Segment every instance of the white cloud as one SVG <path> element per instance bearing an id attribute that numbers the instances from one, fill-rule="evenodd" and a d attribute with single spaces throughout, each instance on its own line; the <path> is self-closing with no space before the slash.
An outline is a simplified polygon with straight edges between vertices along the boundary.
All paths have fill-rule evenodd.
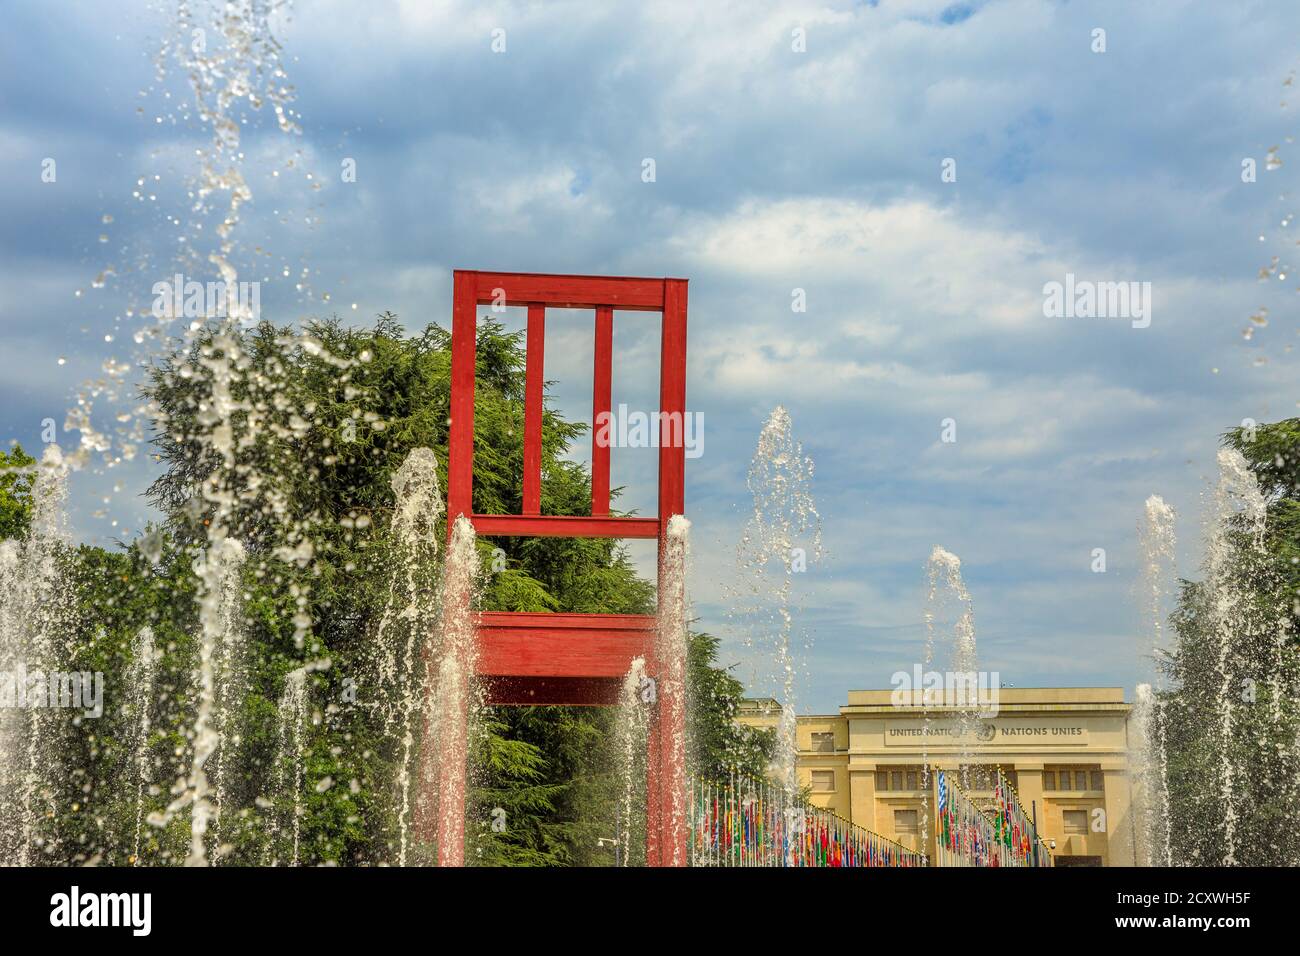
<path id="1" fill-rule="evenodd" d="M 248 136 L 249 165 L 262 174 L 239 237 L 272 252 L 270 273 L 309 266 L 314 290 L 360 320 L 392 307 L 410 327 L 449 319 L 451 267 L 690 276 L 690 407 L 706 414 L 707 454 L 688 466 L 688 505 L 696 522 L 696 595 L 712 627 L 723 622 L 719 592 L 746 509 L 745 467 L 765 411 L 785 401 L 817 468 L 831 561 L 808 585 L 818 633 L 813 706 L 834 706 L 816 689 L 875 672 L 916 638 L 924 554 L 941 540 L 967 561 L 986 645 L 1021 667 L 1065 679 L 1087 667 L 1070 642 L 1081 640 L 1118 681 L 1132 656 L 1122 577 L 1077 571 L 1094 539 L 1123 556 L 1141 499 L 1156 490 L 1185 507 L 1189 527 L 1218 432 L 1249 414 L 1261 422 L 1294 413 L 1294 360 L 1282 352 L 1285 308 L 1247 350 L 1238 333 L 1266 291 L 1253 282 L 1263 228 L 1276 234 L 1275 197 L 1297 165 L 1245 189 L 1236 163 L 1288 134 L 1277 84 L 1295 57 L 1283 17 L 1221 5 L 1115 5 L 1108 15 L 1113 50 L 1101 58 L 1086 49 L 1093 16 L 1085 6 L 1013 0 L 985 3 L 959 27 L 937 22 L 948 1 L 558 4 L 327 0 L 297 7 L 284 40 L 304 115 L 303 164 L 324 174 L 319 227 L 305 228 L 292 182 L 264 178 L 283 158 L 275 135 Z M 78 376 L 94 373 L 120 288 L 72 306 L 71 293 L 98 270 L 99 213 L 117 212 L 112 241 L 130 235 L 169 255 L 175 229 L 128 200 L 138 167 L 186 172 L 192 135 L 134 115 L 153 40 L 119 36 L 115 17 L 51 15 L 31 1 L 14 13 L 30 42 L 15 49 L 14 74 L 31 81 L 0 129 L 0 195 L 8 214 L 0 241 L 0 320 L 12 347 L 2 396 L 5 432 L 19 433 Z M 1064 275 L 1154 282 L 1156 310 L 1151 329 L 1042 318 L 1042 284 Z M 574 419 L 589 415 L 590 322 L 556 318 L 547 372 L 568 377 L 555 392 Z M 621 327 L 614 389 L 653 396 L 658 340 L 642 316 Z M 31 163 L 57 148 L 59 188 L 36 190 Z M 359 180 L 345 189 L 337 179 L 340 157 L 358 157 Z M 958 444 L 938 444 L 941 418 L 958 419 Z M 636 502 L 653 501 L 650 483 L 628 469 Z M 958 183 L 939 183 L 939 161 L 957 157 Z M 659 182 L 640 183 L 639 161 L 658 158 Z M 60 378 L 41 371 L 66 349 L 72 357 Z M 808 53 L 790 51 L 793 26 L 807 28 Z M 491 29 L 506 29 L 508 53 L 491 53 Z M 792 288 L 806 290 L 808 312 L 790 312 Z M 129 29 L 158 34 L 155 14 Z M 1257 351 L 1274 361 L 1252 370 Z"/>
<path id="2" fill-rule="evenodd" d="M 831 284 L 830 294 L 822 297 L 823 308 L 851 309 L 867 299 L 868 293 L 883 291 L 892 302 L 903 300 L 924 311 L 908 316 L 915 323 L 935 314 L 994 329 L 1019 327 L 1041 318 L 1041 264 L 1046 252 L 1036 239 L 1011 231 L 963 221 L 957 213 L 914 198 L 879 206 L 836 197 L 769 201 L 748 200 L 724 217 L 698 220 L 687 225 L 674 241 L 680 256 L 715 269 L 741 275 L 787 277 L 793 287 L 813 286 L 808 295 L 816 299 L 815 282 Z"/>

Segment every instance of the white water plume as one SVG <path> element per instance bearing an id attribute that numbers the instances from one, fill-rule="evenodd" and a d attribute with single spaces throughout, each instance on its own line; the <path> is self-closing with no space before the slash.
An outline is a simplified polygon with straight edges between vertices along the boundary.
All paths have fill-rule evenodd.
<path id="1" fill-rule="evenodd" d="M 394 510 L 389 532 L 395 565 L 389 576 L 388 593 L 376 632 L 376 669 L 380 686 L 392 689 L 382 703 L 385 732 L 392 734 L 397 726 L 409 724 L 413 711 L 423 702 L 424 690 L 418 678 L 416 654 L 421 640 L 428 638 L 420 632 L 435 612 L 439 524 L 445 508 L 438 481 L 436 456 L 429 448 L 414 448 L 389 480 L 394 496 Z"/>
<path id="2" fill-rule="evenodd" d="M 23 777 L 25 760 L 26 712 L 14 707 L 0 708 L 0 864 L 13 865 L 17 863 L 20 851 L 22 819 L 18 782 Z M 25 592 L 22 542 L 15 540 L 1 540 L 0 545 L 0 670 L 11 674 L 24 655 L 21 643 L 26 632 L 23 622 L 23 600 Z"/>
<path id="3" fill-rule="evenodd" d="M 799 670 L 804 664 L 793 645 L 801 635 L 794 626 L 794 577 L 822 559 L 821 518 L 812 495 L 813 463 L 794 438 L 790 416 L 782 406 L 776 406 L 763 426 L 747 477 L 753 505 L 736 557 L 742 583 L 734 602 L 748 632 L 747 644 L 768 654 L 781 705 L 775 765 L 787 797 L 791 800 L 799 791 L 796 768 L 797 684 Z"/>
<path id="4" fill-rule="evenodd" d="M 619 864 L 629 866 L 633 858 L 633 841 L 643 822 L 646 791 L 646 761 L 650 711 L 655 702 L 650 696 L 655 685 L 648 680 L 645 658 L 637 657 L 631 663 L 621 685 L 614 733 L 619 779 L 619 784 L 616 840 L 619 848 Z"/>
<path id="5" fill-rule="evenodd" d="M 926 562 L 929 585 L 925 614 L 926 640 L 923 656 L 923 670 L 928 673 L 937 667 L 951 675 L 978 675 L 979 669 L 972 599 L 963 580 L 960 557 L 936 544 Z M 928 689 L 923 691 L 922 780 L 925 790 L 930 788 L 930 762 L 929 745 L 933 723 L 932 708 L 938 707 L 960 747 L 956 758 L 962 786 L 971 790 L 969 771 L 975 753 L 973 744 L 983 712 L 983 702 L 964 695 L 951 701 L 942 690 L 937 697 Z M 956 611 L 955 621 L 942 638 L 947 650 L 941 660 L 936 660 L 941 641 L 938 628 L 940 622 Z M 929 810 L 921 815 L 921 846 L 928 840 Z M 990 693 L 997 694 L 997 687 L 989 687 Z M 978 689 L 978 679 L 972 689 Z"/>
<path id="6" fill-rule="evenodd" d="M 144 626 L 137 634 L 131 664 L 126 673 L 126 690 L 130 700 L 130 714 L 134 723 L 133 760 L 136 782 L 136 810 L 133 847 L 130 859 L 131 865 L 139 865 L 141 858 L 141 846 L 144 823 L 145 794 L 151 783 L 151 769 L 149 759 L 151 724 L 151 705 L 154 695 L 155 674 L 159 655 L 151 626 Z"/>
<path id="7" fill-rule="evenodd" d="M 67 544 L 66 508 L 68 468 L 57 445 L 48 445 L 35 472 L 30 528 L 24 540 L 0 542 L 0 671 L 50 674 L 61 669 L 67 651 L 62 612 L 66 601 L 65 586 L 61 580 L 60 553 Z M 40 707 L 5 707 L 0 711 L 0 861 L 22 866 L 40 864 L 39 854 L 53 852 L 59 834 L 45 823 L 57 819 L 56 795 L 63 781 L 57 745 L 62 723 L 61 711 Z"/>
<path id="8" fill-rule="evenodd" d="M 208 864 L 205 840 L 209 824 L 215 812 L 206 765 L 208 760 L 221 742 L 215 711 L 217 693 L 215 660 L 229 636 L 225 630 L 228 589 L 236 585 L 244 556 L 244 548 L 233 538 L 222 538 L 210 544 L 208 551 L 195 561 L 195 570 L 200 582 L 199 596 L 200 642 L 197 683 L 198 689 L 198 704 L 192 732 L 192 759 L 185 793 L 180 802 L 189 804 L 191 812 L 191 843 L 187 866 L 200 866 Z"/>
<path id="9" fill-rule="evenodd" d="M 666 530 L 660 569 L 655 651 L 659 720 L 670 728 L 670 743 L 662 757 L 660 785 L 666 792 L 665 809 L 669 833 L 685 835 L 687 823 L 688 776 L 685 758 L 686 740 L 688 625 L 689 619 L 686 581 L 688 572 L 690 521 L 681 515 L 672 515 Z M 685 841 L 674 837 L 666 864 L 673 866 L 685 865 Z"/>
<path id="10" fill-rule="evenodd" d="M 1238 771 L 1232 755 L 1240 689 L 1236 684 L 1240 668 L 1236 645 L 1250 627 L 1250 596 L 1240 582 L 1236 569 L 1244 551 L 1255 559 L 1263 559 L 1267 504 L 1254 473 L 1240 452 L 1223 448 L 1218 455 L 1220 474 L 1214 497 L 1215 508 L 1206 555 L 1206 580 L 1210 597 L 1210 615 L 1216 650 L 1219 685 L 1215 703 L 1218 719 L 1218 791 L 1222 809 L 1223 865 L 1236 865 L 1237 836 L 1236 778 Z"/>
<path id="11" fill-rule="evenodd" d="M 1167 760 L 1167 743 L 1161 697 L 1164 687 L 1163 657 L 1168 651 L 1165 639 L 1167 605 L 1174 587 L 1176 550 L 1175 512 L 1159 495 L 1152 495 L 1145 501 L 1144 518 L 1139 527 L 1139 547 L 1141 559 L 1140 600 L 1147 624 L 1145 654 L 1153 660 L 1154 684 L 1144 683 L 1138 685 L 1130 724 L 1131 760 L 1134 770 L 1135 793 L 1134 798 L 1139 865 L 1171 866 L 1169 851 L 1169 794 Z"/>
<path id="12" fill-rule="evenodd" d="M 935 665 L 938 640 L 936 625 L 943 616 L 956 611 L 956 618 L 948 635 L 946 657 L 940 663 L 944 671 L 958 675 L 978 674 L 979 668 L 972 599 L 963 580 L 960 557 L 936 544 L 927 562 L 929 586 L 925 616 L 927 638 L 924 659 L 925 671 Z M 982 714 L 981 702 L 966 695 L 954 700 L 936 700 L 928 693 L 923 698 L 927 705 L 934 703 L 949 706 L 949 712 L 962 741 L 967 745 L 959 756 L 964 765 L 974 755 L 968 744 Z"/>
<path id="13" fill-rule="evenodd" d="M 227 289 L 238 287 L 239 246 L 237 232 L 242 208 L 253 201 L 254 162 L 264 162 L 265 150 L 251 149 L 245 140 L 263 106 L 269 105 L 280 133 L 295 137 L 301 132 L 294 107 L 295 91 L 284 70 L 282 46 L 277 36 L 292 7 L 286 0 L 179 0 L 154 59 L 155 81 L 138 95 L 154 101 L 154 126 L 197 127 L 206 141 L 194 151 L 195 169 L 174 184 L 174 158 L 162 152 L 157 173 L 137 177 L 130 199 L 153 212 L 174 194 L 175 211 L 167 214 L 166 242 L 139 248 L 131 259 L 102 266 L 90 286 L 105 290 L 118 278 L 127 301 L 114 304 L 108 341 L 132 340 L 141 352 L 128 358 L 110 357 L 104 361 L 100 376 L 84 383 L 67 415 L 64 429 L 80 433 L 79 447 L 68 457 L 76 469 L 97 463 L 111 469 L 133 460 L 145 440 L 156 407 L 136 401 L 138 383 L 130 375 L 155 356 L 150 349 L 171 353 L 177 320 L 189 320 L 179 331 L 188 345 L 196 342 L 206 323 L 222 319 L 233 329 L 256 318 L 244 296 L 223 296 L 216 312 L 206 305 L 175 310 L 172 295 L 158 295 L 157 282 L 171 283 L 177 275 L 203 286 L 207 275 Z M 247 243 L 247 258 L 261 270 L 268 253 L 265 241 Z M 111 404 L 113 426 L 96 424 L 96 407 Z M 177 70 L 189 87 L 188 96 L 171 89 L 171 78 Z M 302 148 L 284 167 L 301 174 Z M 308 270 L 304 265 L 296 286 L 305 297 Z M 101 229 L 117 217 L 101 215 Z M 306 173 L 313 194 L 320 185 Z"/>
<path id="14" fill-rule="evenodd" d="M 1137 684 L 1134 706 L 1129 718 L 1130 766 L 1137 866 L 1170 866 L 1168 839 L 1169 815 L 1167 779 L 1164 753 L 1161 748 L 1163 734 L 1159 726 L 1161 719 L 1159 699 L 1150 684 Z"/>
<path id="15" fill-rule="evenodd" d="M 1147 625 L 1147 652 L 1154 660 L 1165 651 L 1165 622 L 1168 601 L 1172 592 L 1176 557 L 1175 512 L 1159 495 L 1151 495 L 1145 502 L 1144 519 L 1139 526 L 1139 546 L 1141 562 L 1140 598 Z M 1157 689 L 1161 686 L 1162 674 L 1158 666 L 1155 670 Z"/>
<path id="16" fill-rule="evenodd" d="M 305 771 L 305 736 L 308 696 L 308 678 L 312 667 L 305 665 L 286 674 L 278 709 L 279 721 L 277 756 L 275 766 L 283 787 L 293 797 L 290 813 L 291 853 L 288 865 L 299 866 L 302 818 L 304 813 L 303 790 Z M 270 848 L 273 853 L 278 850 L 279 827 L 272 830 Z"/>
<path id="17" fill-rule="evenodd" d="M 415 447 L 391 477 L 390 485 L 394 494 L 394 511 L 389 533 L 392 542 L 395 565 L 390 573 L 388 594 L 375 637 L 377 685 L 387 689 L 380 704 L 386 735 L 400 734 L 401 746 L 397 772 L 398 863 L 404 866 L 409 850 L 412 806 L 420 797 L 412 791 L 418 781 L 419 739 L 427 719 L 428 701 L 433 689 L 427 675 L 428 659 L 436 653 L 439 642 L 437 612 L 438 584 L 438 524 L 445 510 L 437 475 L 437 461 L 432 449 Z"/>
<path id="18" fill-rule="evenodd" d="M 273 490 L 266 490 L 260 468 L 240 456 L 261 426 L 259 404 L 241 396 L 250 365 L 239 330 L 257 318 L 245 297 L 226 296 L 223 313 L 194 315 L 184 331 L 186 346 L 197 346 L 197 364 L 204 393 L 195 413 L 196 430 L 188 437 L 200 446 L 202 459 L 211 469 L 194 490 L 206 514 L 203 524 L 205 544 L 195 563 L 200 629 L 197 712 L 192 730 L 193 757 L 184 795 L 169 808 L 169 814 L 188 802 L 191 815 L 191 842 L 187 865 L 207 864 L 206 832 L 225 802 L 227 769 L 237 757 L 234 728 L 242 687 L 240 629 L 233 624 L 235 596 L 229 593 L 245 555 L 234 535 L 237 506 L 261 493 L 266 497 L 269 519 L 281 523 L 287 517 Z M 209 135 L 207 148 L 199 151 L 200 169 L 190 188 L 195 199 L 181 237 L 192 271 L 214 270 L 227 291 L 238 287 L 236 231 L 243 206 L 253 199 L 244 172 L 243 126 L 248 113 L 269 102 L 282 133 L 300 132 L 291 117 L 292 87 L 287 84 L 272 23 L 279 5 L 267 0 L 181 3 L 174 37 L 164 44 L 159 66 L 174 58 L 186 75 L 193 95 L 193 112 Z M 295 583 L 294 644 L 305 648 L 311 625 L 304 585 Z M 278 558 L 310 560 L 310 543 L 300 529 L 288 528 Z M 178 318 L 163 299 L 159 321 L 165 324 Z M 214 769 L 215 795 L 208 778 L 207 761 L 219 752 Z"/>
<path id="19" fill-rule="evenodd" d="M 469 743 L 481 704 L 477 688 L 477 629 L 474 609 L 479 573 L 479 563 L 474 526 L 462 515 L 455 520 L 444 564 L 440 596 L 440 619 L 436 652 L 426 656 L 430 682 L 434 689 L 426 715 L 422 745 L 421 797 L 426 800 L 436 790 L 438 797 L 435 816 L 440 858 L 449 865 L 462 865 L 464 855 L 463 828 L 466 809 L 464 801 L 468 778 Z M 403 821 L 410 819 L 410 805 L 403 804 Z M 408 842 L 403 825 L 403 859 Z"/>
<path id="20" fill-rule="evenodd" d="M 243 562 L 242 549 L 230 549 L 231 558 L 223 570 L 218 611 L 220 638 L 214 663 L 214 727 L 219 737 L 219 744 L 215 752 L 213 822 L 218 843 L 222 836 L 222 812 L 229 799 L 229 781 L 235 769 L 240 745 L 239 726 L 248 681 L 246 636 L 242 618 L 242 586 L 240 572 Z"/>

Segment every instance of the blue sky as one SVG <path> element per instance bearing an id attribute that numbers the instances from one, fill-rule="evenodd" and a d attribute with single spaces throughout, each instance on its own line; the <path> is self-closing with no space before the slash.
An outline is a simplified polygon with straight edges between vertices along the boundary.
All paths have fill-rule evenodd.
<path id="1" fill-rule="evenodd" d="M 453 267 L 690 278 L 689 406 L 705 416 L 706 454 L 688 464 L 687 508 L 695 524 L 692 596 L 703 625 L 727 634 L 723 592 L 747 506 L 745 476 L 760 426 L 774 405 L 785 404 L 815 471 L 828 558 L 797 581 L 808 648 L 799 708 L 833 710 L 850 688 L 883 686 L 922 653 L 926 557 L 936 543 L 961 556 L 973 600 L 982 662 L 1012 684 L 1132 684 L 1142 675 L 1143 623 L 1134 598 L 1137 522 L 1145 497 L 1159 492 L 1179 510 L 1180 573 L 1197 573 L 1202 493 L 1213 471 L 1217 435 L 1248 416 L 1263 422 L 1295 414 L 1295 282 L 1256 278 L 1273 255 L 1295 258 L 1296 225 L 1280 225 L 1295 199 L 1294 112 L 1282 83 L 1300 61 L 1300 11 L 1291 3 L 990 2 L 543 4 L 299 1 L 278 27 L 304 133 L 288 138 L 254 113 L 244 137 L 252 197 L 239 232 L 241 275 L 263 279 L 262 314 L 284 321 L 335 312 L 360 323 L 389 308 L 411 328 L 448 320 Z M 152 58 L 172 19 L 171 5 L 22 2 L 7 4 L 0 65 L 0 438 L 39 446 L 42 419 L 62 422 L 80 384 L 131 353 L 129 307 L 169 274 L 184 188 L 204 133 L 180 115 L 187 87 L 175 72 L 156 83 Z M 73 525 L 83 538 L 105 541 L 140 527 L 147 467 L 140 462 L 75 475 Z M 1151 282 L 1152 325 L 1135 330 L 1126 319 L 1044 318 L 1042 286 L 1069 273 L 1096 281 Z M 578 420 L 589 416 L 590 318 L 556 318 L 547 363 L 557 405 Z M 618 325 L 615 401 L 649 408 L 658 349 L 650 319 L 629 317 Z M 630 505 L 654 506 L 645 454 L 614 452 Z M 763 663 L 731 639 L 724 660 L 763 692 Z M 1271 321 L 1247 342 L 1241 332 L 1260 305 Z M 942 419 L 956 419 L 957 442 L 940 442 Z M 1107 572 L 1089 569 L 1096 547 L 1107 549 Z M 44 158 L 57 159 L 57 181 L 41 182 Z M 807 312 L 790 311 L 794 288 L 806 290 Z M 356 183 L 341 182 L 343 160 L 356 160 Z M 1245 158 L 1257 161 L 1257 182 L 1241 181 Z M 1266 151 L 1277 144 L 1283 166 L 1265 170 Z M 956 160 L 956 182 L 940 180 L 944 159 Z M 644 158 L 655 159 L 656 181 L 642 182 Z M 1106 52 L 1093 52 L 1095 28 L 1105 29 Z M 101 290 L 91 280 L 108 265 L 115 269 Z M 293 288 L 305 267 L 311 292 Z"/>

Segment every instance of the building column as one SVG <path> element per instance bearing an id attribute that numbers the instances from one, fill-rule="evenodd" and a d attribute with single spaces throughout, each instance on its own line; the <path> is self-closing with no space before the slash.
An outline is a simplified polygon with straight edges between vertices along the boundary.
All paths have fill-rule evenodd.
<path id="1" fill-rule="evenodd" d="M 1137 866 L 1134 828 L 1131 808 L 1131 780 L 1127 772 L 1121 769 L 1103 769 L 1105 794 L 1104 805 L 1107 833 L 1107 855 L 1103 862 L 1108 866 Z"/>
<path id="2" fill-rule="evenodd" d="M 1036 815 L 1037 819 L 1038 834 L 1045 842 L 1049 839 L 1046 835 L 1046 812 L 1043 793 L 1043 767 L 1041 763 L 1023 765 L 1017 762 L 1014 766 L 1016 777 L 1016 789 L 1024 812 L 1032 818 Z"/>
<path id="3" fill-rule="evenodd" d="M 876 823 L 876 783 L 875 766 L 851 764 L 848 769 L 849 783 L 850 822 L 876 833 L 882 832 Z"/>

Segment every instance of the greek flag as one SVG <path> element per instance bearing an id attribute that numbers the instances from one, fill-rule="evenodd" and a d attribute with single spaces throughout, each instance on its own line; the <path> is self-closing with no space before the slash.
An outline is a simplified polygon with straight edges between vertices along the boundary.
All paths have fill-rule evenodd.
<path id="1" fill-rule="evenodd" d="M 938 797 L 938 811 L 941 812 L 946 808 L 946 796 L 945 776 L 943 771 L 938 771 L 937 775 Z"/>

